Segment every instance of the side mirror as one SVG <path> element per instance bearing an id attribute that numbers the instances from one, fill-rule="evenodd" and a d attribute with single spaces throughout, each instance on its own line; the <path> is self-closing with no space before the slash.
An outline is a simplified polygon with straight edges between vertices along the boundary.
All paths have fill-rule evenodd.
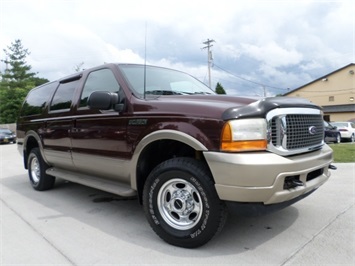
<path id="1" fill-rule="evenodd" d="M 113 109 L 118 112 L 122 111 L 124 106 L 124 104 L 119 104 L 120 101 L 118 93 L 114 93 L 105 91 L 96 91 L 92 93 L 91 94 L 88 99 L 88 105 L 90 109 L 108 110 Z"/>

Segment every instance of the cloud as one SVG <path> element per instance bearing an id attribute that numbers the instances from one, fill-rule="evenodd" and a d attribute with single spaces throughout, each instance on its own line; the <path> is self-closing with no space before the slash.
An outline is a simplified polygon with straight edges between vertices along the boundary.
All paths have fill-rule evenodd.
<path id="1" fill-rule="evenodd" d="M 26 1 L 0 1 L 0 51 L 16 39 L 21 39 L 25 47 L 31 51 L 28 61 L 41 77 L 55 79 L 72 73 L 75 67 L 83 61 L 86 68 L 108 62 L 124 62 L 143 63 L 146 57 L 148 63 L 176 68 L 192 74 L 207 83 L 207 53 L 202 44 L 207 38 L 216 40 L 212 48 L 215 66 L 212 70 L 212 83 L 221 82 L 230 93 L 237 94 L 243 93 L 260 94 L 260 84 L 266 84 L 270 95 L 298 87 L 334 70 L 355 61 L 354 37 L 355 33 L 355 2 L 351 0 L 329 1 L 308 0 L 292 1 L 235 1 L 221 0 L 215 3 L 198 0 L 183 0 L 177 1 L 155 0 L 146 1 L 142 0 L 120 1 L 107 0 L 95 1 L 49 1 L 30 0 Z M 0 65 L 0 71 L 4 70 L 4 65 Z"/>
<path id="2" fill-rule="evenodd" d="M 294 49 L 289 50 L 283 47 L 278 45 L 274 42 L 270 42 L 260 47 L 255 45 L 247 44 L 242 44 L 243 51 L 246 55 L 251 57 L 262 62 L 275 67 L 280 67 L 284 66 L 297 64 L 302 61 L 302 54 Z"/>

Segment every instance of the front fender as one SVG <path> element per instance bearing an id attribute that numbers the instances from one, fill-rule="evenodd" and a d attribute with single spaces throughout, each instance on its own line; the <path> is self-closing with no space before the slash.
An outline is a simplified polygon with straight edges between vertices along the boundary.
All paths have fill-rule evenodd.
<path id="1" fill-rule="evenodd" d="M 186 133 L 175 130 L 171 130 L 165 129 L 167 130 L 161 130 L 153 132 L 144 137 L 138 144 L 135 149 L 134 153 L 132 157 L 130 173 L 131 181 L 131 187 L 137 190 L 136 169 L 140 154 L 141 154 L 145 147 L 147 147 L 149 144 L 162 139 L 179 141 L 191 147 L 196 150 L 201 151 L 206 151 L 208 150 L 205 145 L 204 145 L 195 138 L 190 135 L 186 134 Z"/>

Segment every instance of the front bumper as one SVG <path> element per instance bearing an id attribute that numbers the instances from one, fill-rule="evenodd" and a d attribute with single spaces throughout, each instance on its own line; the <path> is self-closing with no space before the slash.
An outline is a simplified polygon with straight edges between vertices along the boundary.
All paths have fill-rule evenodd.
<path id="1" fill-rule="evenodd" d="M 286 202 L 310 192 L 316 189 L 326 182 L 330 176 L 330 172 L 328 168 L 332 161 L 332 150 L 325 144 L 322 149 L 317 151 L 295 156 L 284 157 L 268 152 L 233 153 L 211 152 L 203 152 L 214 178 L 216 190 L 221 200 L 240 202 L 257 202 L 265 204 L 272 204 Z M 285 188 L 285 178 L 296 178 L 304 184 L 291 189 Z"/>

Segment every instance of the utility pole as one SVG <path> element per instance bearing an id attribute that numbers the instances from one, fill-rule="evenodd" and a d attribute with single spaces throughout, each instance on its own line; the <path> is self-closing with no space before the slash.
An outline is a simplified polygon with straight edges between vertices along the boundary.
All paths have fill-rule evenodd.
<path id="1" fill-rule="evenodd" d="M 264 84 L 263 87 L 263 96 L 266 97 L 266 89 Z"/>
<path id="2" fill-rule="evenodd" d="M 202 43 L 205 45 L 207 45 L 201 49 L 207 49 L 207 56 L 208 70 L 209 84 L 210 89 L 211 87 L 211 67 L 213 58 L 212 55 L 212 51 L 210 49 L 213 45 L 210 43 L 216 42 L 212 39 L 206 39 L 208 40 Z"/>

